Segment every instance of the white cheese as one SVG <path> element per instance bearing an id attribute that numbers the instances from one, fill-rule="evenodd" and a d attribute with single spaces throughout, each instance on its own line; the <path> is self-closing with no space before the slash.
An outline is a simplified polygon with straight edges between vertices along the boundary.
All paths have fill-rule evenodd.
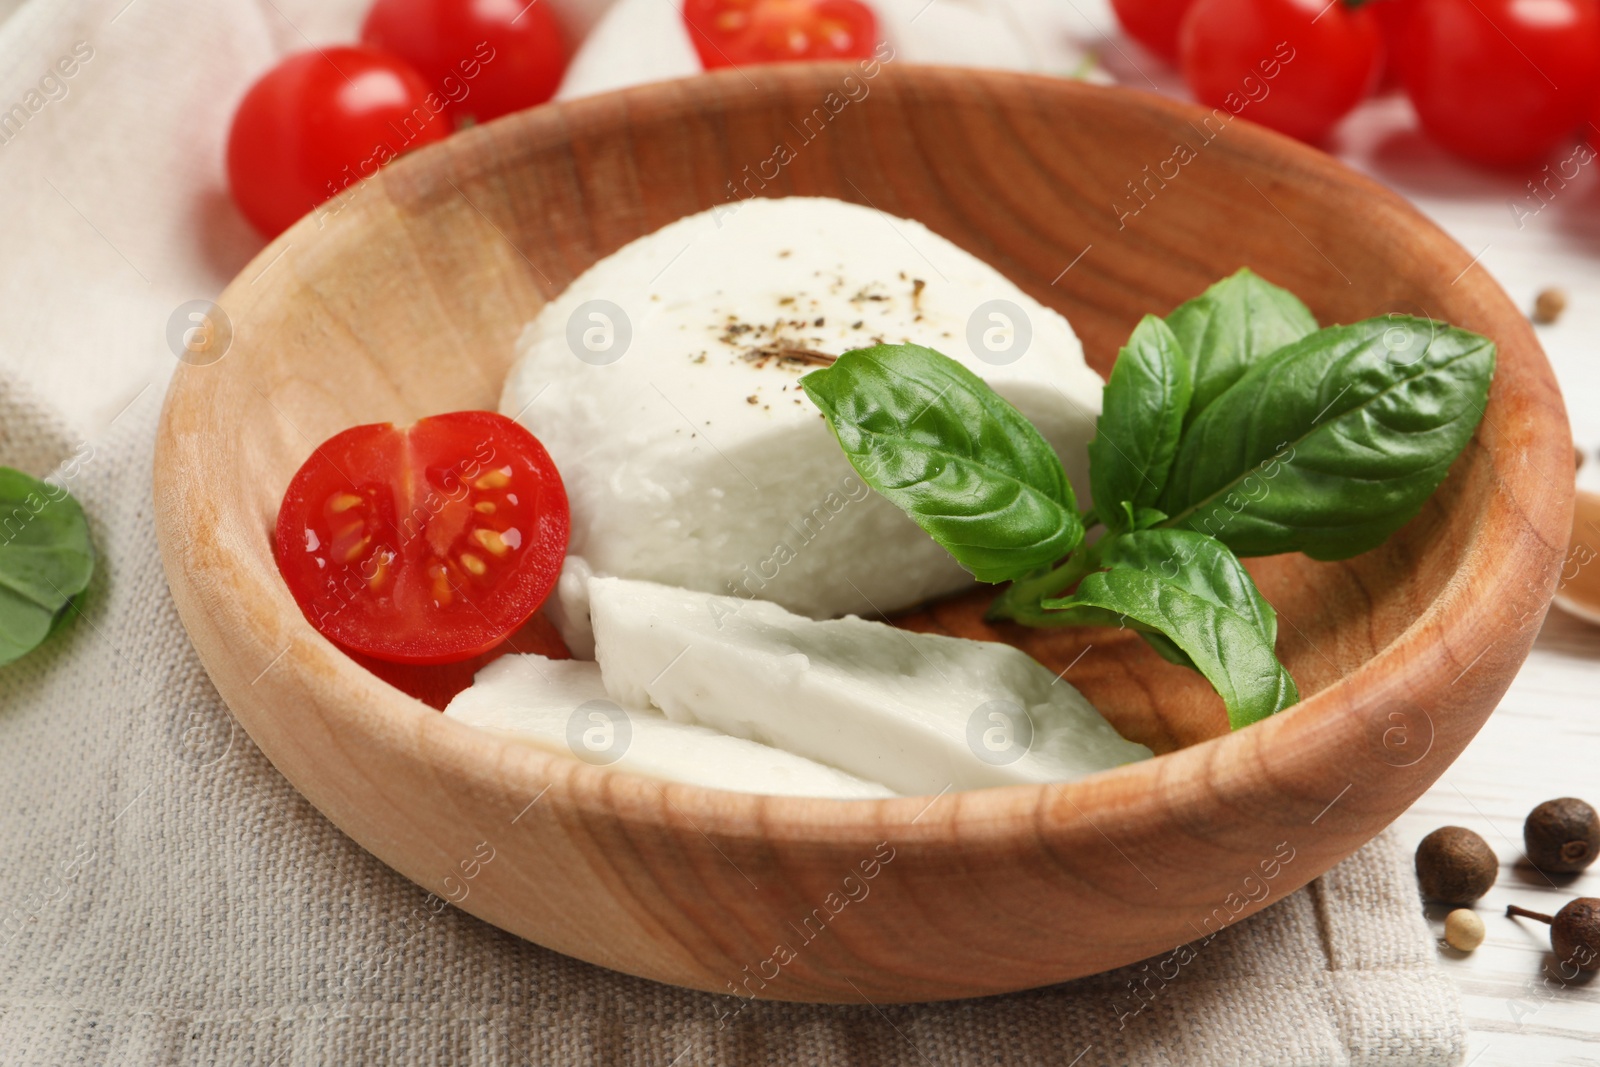
<path id="1" fill-rule="evenodd" d="M 894 796 L 888 788 L 790 753 L 698 726 L 671 721 L 647 706 L 623 708 L 609 698 L 596 663 L 573 660 L 552 660 L 536 655 L 505 655 L 480 671 L 471 687 L 454 697 L 444 714 L 507 738 L 651 778 L 748 793 L 847 799 Z"/>
<path id="2" fill-rule="evenodd" d="M 720 597 L 644 582 L 595 577 L 589 584 L 597 656 L 606 689 L 615 701 L 632 706 L 653 704 L 675 721 L 698 723 L 823 762 L 910 795 L 1019 783 L 1071 780 L 1152 755 L 1148 748 L 1125 740 L 1075 689 L 1010 645 L 907 632 L 854 617 L 820 622 L 793 615 L 775 604 Z"/>
<path id="3" fill-rule="evenodd" d="M 797 381 L 816 366 L 770 354 L 780 349 L 837 353 L 878 342 L 921 342 L 979 373 L 1034 422 L 1060 454 L 1083 506 L 1087 506 L 1086 444 L 1093 435 L 1102 386 L 1065 318 L 1029 297 L 996 270 L 917 223 L 832 199 L 751 199 L 680 220 L 602 259 L 541 311 L 518 343 L 522 358 L 507 381 L 501 407 L 539 436 L 562 472 L 572 508 L 571 546 L 597 573 L 653 580 L 697 590 L 766 599 L 811 616 L 893 611 L 964 587 L 971 579 L 928 536 L 860 480 Z"/>
<path id="4" fill-rule="evenodd" d="M 609 698 L 596 663 L 576 660 L 552 660 L 536 655 L 507 655 L 479 671 L 471 688 L 456 696 L 444 713 L 469 725 L 590 762 L 658 779 L 759 794 L 844 798 L 876 798 L 896 795 L 888 788 L 800 756 L 700 726 L 673 721 L 647 705 L 624 708 Z"/>
<path id="5" fill-rule="evenodd" d="M 556 628 L 571 655 L 580 660 L 594 660 L 595 648 L 592 627 L 589 617 L 588 582 L 594 572 L 583 557 L 569 554 L 565 559 L 556 587 L 546 601 L 542 611 Z"/>

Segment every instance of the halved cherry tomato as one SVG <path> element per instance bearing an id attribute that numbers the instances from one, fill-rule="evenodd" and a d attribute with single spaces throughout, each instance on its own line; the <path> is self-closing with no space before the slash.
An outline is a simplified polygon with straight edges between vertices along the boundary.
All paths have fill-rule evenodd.
<path id="1" fill-rule="evenodd" d="M 405 152 L 445 138 L 451 130 L 442 99 L 429 91 L 427 83 L 403 60 L 375 49 L 363 47 L 332 47 L 292 54 L 262 76 L 246 93 L 234 115 L 228 137 L 226 159 L 230 190 L 243 215 L 264 235 L 272 238 L 313 208 Z"/>
<path id="2" fill-rule="evenodd" d="M 705 70 L 785 61 L 842 58 L 866 58 L 872 55 L 877 43 L 877 21 L 871 9 L 857 0 L 684 0 L 683 17 Z"/>
<path id="3" fill-rule="evenodd" d="M 514 421 L 489 411 L 467 411 L 429 417 L 403 428 L 388 423 L 358 426 L 341 432 L 319 446 L 291 480 L 277 516 L 276 545 L 279 568 L 300 609 L 321 633 L 348 649 L 394 663 L 449 663 L 486 653 L 524 623 L 540 607 L 560 574 L 569 532 L 568 501 L 559 474 L 540 441 Z"/>
<path id="4" fill-rule="evenodd" d="M 411 63 L 435 92 L 447 100 L 458 124 L 465 120 L 485 121 L 545 102 L 555 94 L 567 64 L 567 50 L 559 26 L 549 4 L 518 0 L 375 0 L 360 28 L 363 42 L 389 51 Z"/>

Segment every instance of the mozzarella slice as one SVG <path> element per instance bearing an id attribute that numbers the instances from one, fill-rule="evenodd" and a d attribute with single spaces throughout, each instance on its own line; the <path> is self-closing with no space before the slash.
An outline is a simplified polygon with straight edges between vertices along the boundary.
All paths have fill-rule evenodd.
<path id="1" fill-rule="evenodd" d="M 556 628 L 574 659 L 593 660 L 595 652 L 593 631 L 589 617 L 588 582 L 594 571 L 583 557 L 569 554 L 565 559 L 556 587 L 543 606 L 544 614 Z"/>
<path id="2" fill-rule="evenodd" d="M 572 507 L 571 551 L 584 557 L 596 573 L 652 580 L 707 592 L 768 599 L 810 616 L 893 611 L 967 586 L 970 578 L 910 520 L 860 481 L 798 380 L 818 365 L 811 352 L 834 354 L 882 341 L 923 343 L 969 366 L 1031 419 L 1061 456 L 1082 505 L 1088 505 L 1086 444 L 1093 434 L 1102 388 L 1068 323 L 986 264 L 917 223 L 828 198 L 749 199 L 680 220 L 605 257 L 542 310 L 518 343 L 521 359 L 508 379 L 500 410 L 521 420 L 547 447 L 562 473 Z"/>
<path id="3" fill-rule="evenodd" d="M 673 721 L 700 724 L 829 764 L 910 795 L 1020 783 L 1072 780 L 1152 755 L 1147 747 L 1127 741 L 1075 690 L 1018 649 L 1008 645 L 913 633 L 853 617 L 821 622 L 802 618 L 770 603 L 715 596 L 643 582 L 597 577 L 588 583 L 600 673 L 613 699 L 628 706 L 656 705 Z"/>
<path id="4" fill-rule="evenodd" d="M 854 799 L 894 796 L 889 788 L 787 752 L 697 726 L 671 721 L 646 705 L 624 709 L 609 698 L 596 663 L 573 660 L 551 660 L 539 655 L 505 655 L 479 672 L 472 686 L 452 699 L 444 714 L 470 725 L 547 750 L 656 779 L 757 794 Z"/>

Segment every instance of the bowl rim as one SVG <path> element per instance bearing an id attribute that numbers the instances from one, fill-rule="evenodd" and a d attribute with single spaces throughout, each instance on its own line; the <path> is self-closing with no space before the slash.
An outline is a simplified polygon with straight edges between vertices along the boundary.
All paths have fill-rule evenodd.
<path id="1" fill-rule="evenodd" d="M 1260 781 L 1264 766 L 1286 793 L 1305 781 L 1307 799 L 1322 801 L 1311 757 L 1328 746 L 1322 737 L 1368 727 L 1354 722 L 1365 710 L 1449 686 L 1474 665 L 1434 654 L 1430 646 L 1461 647 L 1481 625 L 1476 609 L 1529 588 L 1529 574 L 1545 576 L 1540 618 L 1554 589 L 1548 551 L 1539 554 L 1525 538 L 1519 551 L 1500 552 L 1490 533 L 1508 523 L 1532 527 L 1548 545 L 1565 546 L 1571 499 L 1517 497 L 1518 479 L 1555 474 L 1555 445 L 1571 461 L 1566 432 L 1529 427 L 1536 447 L 1514 464 L 1481 442 L 1482 424 L 1467 449 L 1484 448 L 1498 485 L 1474 523 L 1452 577 L 1402 632 L 1353 671 L 1283 712 L 1243 730 L 1075 781 L 872 800 L 844 800 L 746 794 L 659 780 L 606 768 L 488 733 L 447 717 L 381 682 L 310 627 L 284 589 L 276 591 L 293 616 L 288 627 L 303 637 L 300 669 L 330 683 L 348 736 L 382 739 L 397 750 L 410 750 L 454 782 L 518 787 L 525 795 L 640 825 L 685 822 L 708 839 L 752 840 L 801 846 L 876 841 L 893 832 L 897 841 L 996 844 L 1035 841 L 1047 823 L 1100 812 L 1122 829 L 1159 817 L 1160 804 L 1142 802 L 1177 780 L 1192 778 L 1220 791 Z M 521 154 L 585 140 L 624 138 L 637 118 L 729 111 L 722 88 L 746 74 L 729 70 L 548 105 L 469 129 L 387 166 L 368 182 L 387 201 L 387 188 L 456 146 L 455 158 L 497 159 L 496 147 L 513 141 Z M 902 65 L 884 69 L 875 88 L 915 96 L 972 94 L 989 101 L 1007 84 L 1069 104 L 1076 98 L 1117 97 L 1120 106 L 1166 118 L 1197 120 L 1206 110 L 1140 90 L 1010 72 Z M 1323 153 L 1247 122 L 1229 132 L 1243 150 L 1284 160 L 1308 177 L 1358 187 L 1378 210 L 1404 219 L 1468 257 L 1467 251 L 1397 194 Z M 182 543 L 187 534 L 169 500 L 181 500 L 185 480 L 162 472 L 178 447 L 169 429 L 172 418 L 204 392 L 207 367 L 183 366 L 174 374 L 164 403 L 155 478 L 159 538 L 169 583 L 187 589 Z M 1537 341 L 1501 348 L 1488 413 L 1505 406 L 1508 392 L 1529 392 L 1551 373 Z M 292 244 L 313 239 L 317 221 L 308 215 L 270 243 L 244 267 L 218 300 L 225 308 L 249 306 L 246 288 Z M 1457 283 L 1490 307 L 1521 316 L 1487 271 L 1467 271 Z M 763 69 L 769 79 L 834 81 L 853 63 L 816 63 Z M 192 636 L 196 628 L 187 611 L 179 611 Z"/>

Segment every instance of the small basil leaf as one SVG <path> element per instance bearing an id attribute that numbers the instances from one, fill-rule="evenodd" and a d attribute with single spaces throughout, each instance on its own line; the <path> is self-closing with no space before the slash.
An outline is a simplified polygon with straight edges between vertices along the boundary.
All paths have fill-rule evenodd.
<path id="1" fill-rule="evenodd" d="M 1243 269 L 1210 287 L 1204 294 L 1176 308 L 1166 320 L 1192 367 L 1193 393 L 1184 424 L 1191 424 L 1196 417 L 1261 358 L 1317 330 L 1317 322 L 1305 305 L 1288 291 L 1271 284 L 1248 269 Z"/>
<path id="2" fill-rule="evenodd" d="M 0 468 L 0 665 L 15 660 L 43 641 L 71 599 L 86 588 L 93 571 L 94 558 L 85 517 L 76 500 L 64 489 L 9 468 Z"/>
<path id="3" fill-rule="evenodd" d="M 1252 621 L 1150 571 L 1129 567 L 1117 567 L 1086 576 L 1072 596 L 1044 602 L 1045 609 L 1091 607 L 1117 612 L 1165 634 L 1193 663 L 1222 697 L 1234 730 L 1258 721 L 1298 701 L 1299 693 L 1292 679 L 1276 657 L 1274 650 Z"/>
<path id="4" fill-rule="evenodd" d="M 1241 556 L 1298 551 L 1322 560 L 1347 558 L 1375 547 L 1414 516 L 1443 479 L 1480 422 L 1495 364 L 1495 345 L 1483 337 L 1428 320 L 1396 316 L 1320 330 L 1261 361 L 1201 413 L 1185 434 L 1159 506 L 1173 517 L 1165 524 L 1212 534 Z"/>
<path id="5" fill-rule="evenodd" d="M 1142 507 L 1131 513 L 1132 530 L 1144 530 L 1158 525 L 1168 519 L 1168 515 L 1156 508 Z"/>
<path id="6" fill-rule="evenodd" d="M 1108 567 L 1129 567 L 1147 571 L 1250 621 L 1270 645 L 1277 639 L 1276 612 L 1261 595 L 1249 573 L 1237 557 L 1216 539 L 1190 530 L 1152 529 L 1104 540 L 1100 552 L 1100 561 Z"/>
<path id="7" fill-rule="evenodd" d="M 823 413 L 852 465 L 867 483 L 902 509 L 980 581 L 997 583 L 1017 578 L 1062 559 L 1082 541 L 1083 531 L 1072 489 L 1056 453 L 1027 419 L 964 366 L 931 349 L 909 344 L 877 346 L 845 353 L 831 366 L 801 378 L 803 389 Z"/>
<path id="8" fill-rule="evenodd" d="M 1092 493 L 1109 530 L 1116 532 L 1131 529 L 1135 510 L 1153 505 L 1161 494 L 1178 445 L 1191 390 L 1189 363 L 1172 332 L 1160 318 L 1145 316 L 1120 352 L 1103 393 L 1103 405 L 1095 437 L 1088 445 Z"/>
<path id="9" fill-rule="evenodd" d="M 1146 530 L 1102 542 L 1101 559 L 1106 565 L 1132 567 L 1149 571 L 1252 622 L 1270 646 L 1276 641 L 1277 625 L 1275 612 L 1258 591 L 1249 573 L 1235 556 L 1216 539 L 1187 530 Z M 1170 662 L 1197 669 L 1193 661 L 1164 634 L 1147 632 L 1140 635 L 1155 651 Z"/>

